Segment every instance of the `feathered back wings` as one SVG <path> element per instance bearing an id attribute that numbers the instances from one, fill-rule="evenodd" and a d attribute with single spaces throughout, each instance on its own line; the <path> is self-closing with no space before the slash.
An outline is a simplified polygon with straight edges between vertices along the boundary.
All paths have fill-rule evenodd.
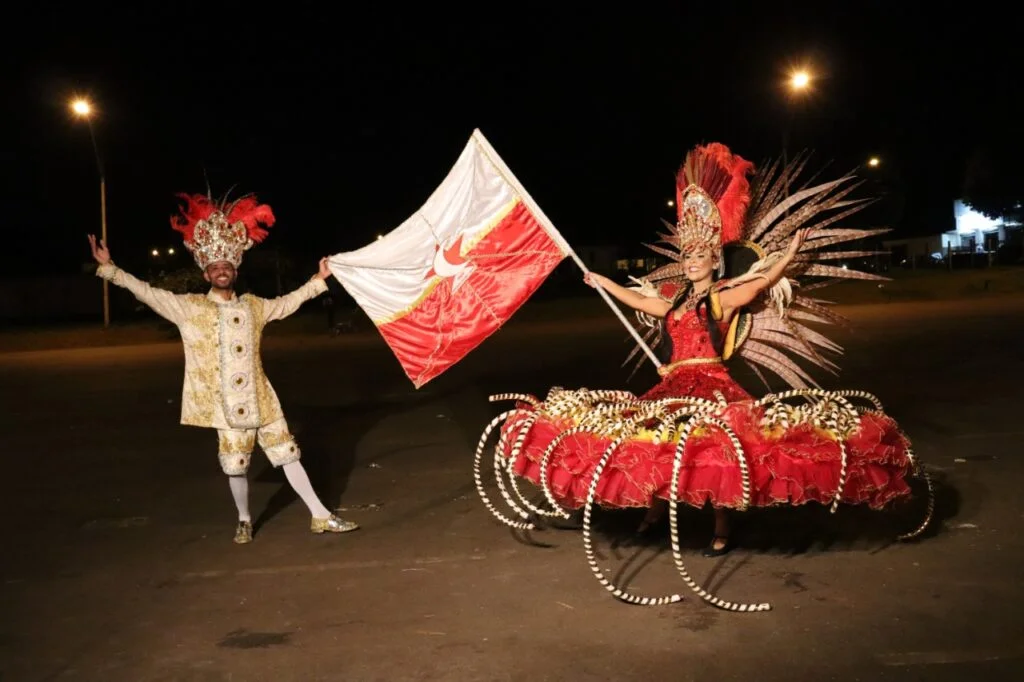
<path id="1" fill-rule="evenodd" d="M 842 280 L 888 280 L 882 276 L 836 265 L 835 261 L 876 255 L 876 251 L 837 248 L 833 247 L 884 233 L 889 229 L 859 229 L 842 226 L 843 221 L 872 203 L 875 199 L 851 197 L 862 184 L 852 172 L 830 181 L 816 182 L 816 175 L 801 181 L 809 156 L 801 154 L 786 166 L 776 161 L 758 171 L 750 184 L 750 201 L 737 239 L 722 244 L 727 279 L 750 277 L 769 268 L 799 228 L 814 227 L 816 232 L 806 241 L 779 283 L 738 315 L 741 332 L 734 350 L 768 386 L 762 370 L 768 369 L 796 389 L 819 385 L 798 362 L 797 358 L 834 374 L 839 367 L 825 355 L 840 355 L 843 348 L 813 328 L 809 324 L 848 325 L 847 320 L 832 310 L 830 302 L 814 297 L 810 292 Z M 674 260 L 636 283 L 649 291 L 664 291 L 685 285 L 681 252 L 676 249 L 671 228 L 668 234 L 659 235 L 664 246 L 646 245 L 651 249 Z M 662 342 L 660 320 L 638 313 L 644 341 L 654 346 Z M 640 349 L 636 347 L 625 362 L 632 360 Z"/>

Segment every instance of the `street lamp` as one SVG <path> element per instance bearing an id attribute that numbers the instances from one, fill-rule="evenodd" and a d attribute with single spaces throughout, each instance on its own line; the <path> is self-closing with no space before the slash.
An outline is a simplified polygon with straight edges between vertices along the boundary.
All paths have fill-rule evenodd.
<path id="1" fill-rule="evenodd" d="M 791 73 L 787 85 L 788 89 L 791 95 L 790 100 L 800 96 L 810 90 L 812 79 L 810 72 L 805 68 L 795 70 Z M 784 131 L 783 156 L 783 165 L 786 164 L 788 148 L 789 127 L 792 125 L 793 113 L 792 105 L 790 105 L 789 114 L 786 127 Z"/>
<path id="2" fill-rule="evenodd" d="M 880 159 L 877 157 L 871 157 L 868 161 L 868 166 L 872 167 L 873 168 L 878 167 L 880 164 Z"/>
<path id="3" fill-rule="evenodd" d="M 792 71 L 786 85 L 790 93 L 787 117 L 783 132 L 782 161 L 783 173 L 787 173 L 788 161 L 788 150 L 790 134 L 790 129 L 793 125 L 794 113 L 792 100 L 806 93 L 811 88 L 812 77 L 810 71 L 805 67 Z M 789 182 L 787 177 L 784 187 L 784 197 L 789 198 Z M 784 214 L 789 215 L 788 207 Z"/>
<path id="4" fill-rule="evenodd" d="M 672 206 L 673 208 L 675 204 L 674 200 L 668 200 L 667 202 L 667 206 L 671 208 Z"/>
<path id="5" fill-rule="evenodd" d="M 107 219 L 105 181 L 104 169 L 97 145 L 92 122 L 92 118 L 94 111 L 90 102 L 83 98 L 76 98 L 69 105 L 73 113 L 87 122 L 93 147 L 100 181 L 101 215 L 101 239 L 106 246 L 107 237 Z M 108 328 L 110 323 L 109 288 L 107 279 L 102 279 L 103 297 L 103 310 L 104 328 Z"/>
<path id="6" fill-rule="evenodd" d="M 790 89 L 795 92 L 801 92 L 809 88 L 811 80 L 811 74 L 806 70 L 803 69 L 792 72 L 789 83 Z"/>

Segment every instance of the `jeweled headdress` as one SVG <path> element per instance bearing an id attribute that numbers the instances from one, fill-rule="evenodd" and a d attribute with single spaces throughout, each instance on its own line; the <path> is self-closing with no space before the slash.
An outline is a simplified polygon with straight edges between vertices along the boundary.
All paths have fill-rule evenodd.
<path id="1" fill-rule="evenodd" d="M 227 261 L 237 268 L 241 263 L 244 252 L 264 239 L 268 233 L 266 229 L 274 224 L 275 218 L 269 205 L 259 203 L 254 195 L 244 196 L 229 203 L 225 200 L 215 201 L 208 195 L 177 194 L 185 203 L 180 216 L 171 217 L 171 227 L 183 235 L 185 247 L 191 252 L 198 266 L 202 269 L 215 262 Z"/>
<path id="2" fill-rule="evenodd" d="M 678 219 L 674 231 L 674 243 L 680 254 L 695 248 L 706 248 L 714 254 L 723 246 L 739 239 L 744 216 L 750 201 L 750 186 L 746 176 L 754 170 L 754 164 L 734 154 L 723 144 L 712 143 L 694 149 L 687 156 L 676 177 L 676 202 Z"/>

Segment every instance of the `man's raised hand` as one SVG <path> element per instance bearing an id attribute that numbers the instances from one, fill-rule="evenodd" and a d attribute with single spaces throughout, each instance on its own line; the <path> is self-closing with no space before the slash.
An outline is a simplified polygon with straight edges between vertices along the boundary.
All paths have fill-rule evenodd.
<path id="1" fill-rule="evenodd" d="M 89 234 L 88 239 L 91 247 L 93 258 L 101 265 L 108 264 L 111 260 L 110 254 L 104 240 L 100 240 L 98 246 L 95 235 Z"/>

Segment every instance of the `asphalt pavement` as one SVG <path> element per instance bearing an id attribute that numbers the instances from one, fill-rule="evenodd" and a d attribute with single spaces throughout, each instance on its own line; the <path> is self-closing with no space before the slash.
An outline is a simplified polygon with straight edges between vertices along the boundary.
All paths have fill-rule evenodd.
<path id="1" fill-rule="evenodd" d="M 5 457 L 0 512 L 5 547 L 0 572 L 0 680 L 206 681 L 247 680 L 733 680 L 1019 680 L 1024 667 L 1022 483 L 1024 299 L 1005 298 L 847 307 L 856 331 L 837 334 L 846 349 L 840 377 L 822 379 L 825 386 L 870 390 L 905 429 L 936 482 L 936 515 L 930 530 L 914 543 L 894 540 L 916 521 L 920 506 L 884 513 L 842 507 L 836 515 L 818 507 L 750 512 L 737 524 L 738 549 L 719 560 L 699 556 L 712 528 L 708 513 L 682 511 L 684 565 L 696 581 L 728 601 L 772 603 L 768 613 L 729 613 L 703 602 L 680 580 L 664 535 L 645 545 L 629 544 L 637 512 L 597 513 L 599 561 L 610 577 L 640 594 L 682 594 L 681 603 L 655 607 L 624 605 L 602 587 L 587 567 L 580 532 L 570 527 L 513 533 L 491 517 L 474 488 L 471 459 L 480 431 L 503 407 L 487 402 L 491 393 L 522 390 L 542 395 L 551 385 L 643 389 L 656 379 L 648 367 L 627 383 L 629 340 L 615 318 L 512 322 L 455 367 L 417 392 L 379 336 L 368 334 L 273 337 L 265 341 L 265 365 L 304 453 L 303 460 L 323 500 L 363 528 L 341 536 L 310 535 L 307 510 L 258 452 L 250 472 L 256 533 L 252 545 L 234 546 L 235 507 L 217 461 L 214 432 L 178 425 L 183 359 L 179 343 L 0 353 L 0 427 Z M 498 499 L 489 466 L 485 472 L 491 499 Z"/>

